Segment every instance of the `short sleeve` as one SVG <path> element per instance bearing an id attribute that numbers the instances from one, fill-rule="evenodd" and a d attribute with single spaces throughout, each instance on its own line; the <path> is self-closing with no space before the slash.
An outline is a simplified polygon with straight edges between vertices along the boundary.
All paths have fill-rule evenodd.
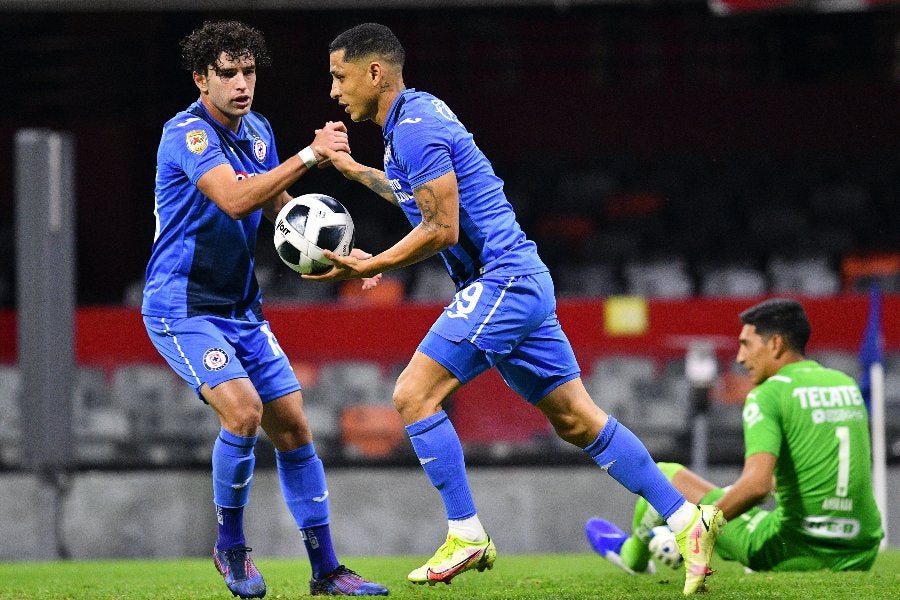
<path id="1" fill-rule="evenodd" d="M 183 126 L 175 126 L 168 129 L 165 134 L 164 143 L 173 162 L 182 170 L 192 183 L 196 185 L 197 181 L 208 171 L 221 164 L 230 164 L 222 150 L 218 136 L 210 125 L 200 118 Z"/>
<path id="2" fill-rule="evenodd" d="M 452 132 L 430 115 L 423 118 L 406 116 L 393 129 L 393 151 L 398 163 L 406 173 L 411 189 L 415 188 L 453 170 L 451 155 L 452 141 Z"/>
<path id="3" fill-rule="evenodd" d="M 742 414 L 745 448 L 745 457 L 760 453 L 769 453 L 779 457 L 782 439 L 781 417 L 776 395 L 770 391 L 758 388 L 747 395 Z"/>

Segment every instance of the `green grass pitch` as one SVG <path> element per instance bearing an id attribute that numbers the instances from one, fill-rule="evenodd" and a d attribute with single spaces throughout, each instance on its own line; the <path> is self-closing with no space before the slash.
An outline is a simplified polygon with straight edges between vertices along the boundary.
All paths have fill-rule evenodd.
<path id="1" fill-rule="evenodd" d="M 390 587 L 390 597 L 397 599 L 482 599 L 525 600 L 681 598 L 682 573 L 665 569 L 653 576 L 628 576 L 594 554 L 500 555 L 493 571 L 463 573 L 451 585 L 415 586 L 404 581 L 406 573 L 427 557 L 359 557 L 345 559 L 349 567 Z M 192 558 L 167 560 L 115 560 L 0 563 L 0 600 L 224 600 L 232 598 L 214 567 L 211 559 Z M 708 591 L 698 597 L 708 600 L 782 599 L 787 600 L 868 600 L 900 598 L 900 550 L 883 551 L 871 573 L 810 572 L 781 574 L 761 573 L 745 574 L 740 566 L 715 559 L 713 566 L 718 572 L 707 581 Z M 295 599 L 308 597 L 309 568 L 306 560 L 258 557 L 256 561 L 268 583 L 267 599 Z"/>

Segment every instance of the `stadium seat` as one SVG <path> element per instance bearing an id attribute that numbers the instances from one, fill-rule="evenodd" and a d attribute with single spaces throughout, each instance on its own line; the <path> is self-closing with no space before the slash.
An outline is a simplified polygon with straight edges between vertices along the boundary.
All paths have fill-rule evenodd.
<path id="1" fill-rule="evenodd" d="M 345 456 L 353 458 L 377 459 L 386 459 L 396 455 L 408 439 L 403 422 L 398 412 L 392 406 L 363 404 L 356 404 L 344 408 L 340 415 L 340 436 Z"/>
<path id="2" fill-rule="evenodd" d="M 603 410 L 624 422 L 632 422 L 638 415 L 637 404 L 638 400 L 635 391 L 634 380 L 620 375 L 601 377 L 592 375 L 584 379 L 585 387 L 591 397 Z"/>
<path id="3" fill-rule="evenodd" d="M 77 454 L 79 459 L 90 464 L 104 464 L 114 462 L 119 454 L 119 445 L 127 442 L 131 436 L 131 424 L 125 407 L 114 404 L 105 371 L 101 368 L 82 366 L 77 369 L 75 385 L 73 391 L 73 420 Z"/>
<path id="4" fill-rule="evenodd" d="M 652 260 L 642 261 L 637 260 L 626 263 L 624 271 L 627 293 L 653 298 L 687 298 L 693 293 L 693 283 L 687 268 L 686 260 L 676 257 L 667 257 Z"/>
<path id="5" fill-rule="evenodd" d="M 763 295 L 767 291 L 768 283 L 763 273 L 749 266 L 733 264 L 706 268 L 701 272 L 701 294 L 708 296 L 731 297 L 751 297 Z"/>
<path id="6" fill-rule="evenodd" d="M 183 432 L 185 427 L 192 431 L 189 418 L 182 411 L 185 395 L 184 385 L 167 366 L 151 364 L 131 364 L 117 367 L 112 375 L 111 387 L 112 403 L 119 410 L 124 410 L 127 415 L 133 443 L 128 446 L 138 456 L 153 463 L 161 463 L 178 458 L 180 449 L 177 445 L 176 432 Z"/>
<path id="7" fill-rule="evenodd" d="M 657 376 L 657 367 L 655 359 L 649 356 L 631 355 L 612 355 L 596 359 L 591 368 L 590 377 L 598 377 L 601 381 L 608 378 L 622 377 L 632 380 L 655 380 Z"/>
<path id="8" fill-rule="evenodd" d="M 451 401 L 450 414 L 459 438 L 464 445 L 485 447 L 496 446 L 528 446 L 555 436 L 545 416 L 537 409 L 522 399 L 511 390 L 496 370 L 492 369 L 476 378 L 458 390 Z"/>
<path id="9" fill-rule="evenodd" d="M 767 270 L 771 283 L 771 291 L 775 293 L 799 293 L 810 296 L 826 296 L 839 293 L 841 285 L 836 272 L 830 267 L 828 256 L 814 256 L 794 258 L 779 257 L 772 258 L 767 266 Z"/>
<path id="10" fill-rule="evenodd" d="M 819 351 L 809 353 L 809 358 L 815 360 L 824 366 L 842 371 L 858 380 L 860 375 L 860 364 L 859 359 L 856 353 L 848 351 L 830 350 L 828 351 Z"/>
<path id="11" fill-rule="evenodd" d="M 591 263 L 587 264 L 562 264 L 553 272 L 558 297 L 606 297 L 623 293 L 624 287 L 619 280 L 614 265 L 607 263 Z"/>
<path id="12" fill-rule="evenodd" d="M 359 360 L 349 360 L 345 361 L 334 361 L 322 364 L 319 369 L 318 379 L 315 388 L 316 400 L 338 409 L 356 404 L 392 405 L 391 389 L 385 378 L 381 365 L 373 361 Z"/>
<path id="13" fill-rule="evenodd" d="M 844 283 L 844 289 L 848 291 L 867 291 L 876 284 L 884 293 L 900 293 L 900 252 L 897 253 L 879 253 L 852 255 L 844 257 L 841 263 L 841 271 Z"/>

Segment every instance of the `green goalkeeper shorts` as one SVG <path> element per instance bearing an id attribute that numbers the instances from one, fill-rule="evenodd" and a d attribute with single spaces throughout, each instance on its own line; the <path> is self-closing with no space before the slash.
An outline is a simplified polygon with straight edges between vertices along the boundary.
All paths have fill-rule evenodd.
<path id="1" fill-rule="evenodd" d="M 818 545 L 811 543 L 809 539 L 782 529 L 782 512 L 779 506 L 770 511 L 756 507 L 729 521 L 716 543 L 716 551 L 723 559 L 736 561 L 756 571 L 802 571 L 826 569 L 834 571 L 869 570 L 875 562 L 879 549 L 878 542 L 870 548 L 847 548 L 824 544 Z M 701 500 L 701 504 L 712 504 L 724 494 L 724 489 L 718 488 L 711 491 Z"/>

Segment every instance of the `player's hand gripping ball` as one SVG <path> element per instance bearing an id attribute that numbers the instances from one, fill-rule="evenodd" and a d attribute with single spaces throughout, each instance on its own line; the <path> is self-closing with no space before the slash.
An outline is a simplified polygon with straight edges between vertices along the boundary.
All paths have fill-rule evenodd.
<path id="1" fill-rule="evenodd" d="M 675 569 L 681 567 L 683 563 L 683 558 L 679 550 L 677 542 L 674 534 L 668 526 L 663 525 L 655 527 L 651 530 L 651 537 L 649 543 L 649 549 L 654 560 Z"/>
<path id="2" fill-rule="evenodd" d="M 321 274 L 331 269 L 332 263 L 322 255 L 323 250 L 329 250 L 340 256 L 347 256 L 354 247 L 354 224 L 348 211 L 338 200 L 323 194 L 306 194 L 297 197 L 285 204 L 275 220 L 274 244 L 279 257 L 289 267 L 300 274 Z"/>

